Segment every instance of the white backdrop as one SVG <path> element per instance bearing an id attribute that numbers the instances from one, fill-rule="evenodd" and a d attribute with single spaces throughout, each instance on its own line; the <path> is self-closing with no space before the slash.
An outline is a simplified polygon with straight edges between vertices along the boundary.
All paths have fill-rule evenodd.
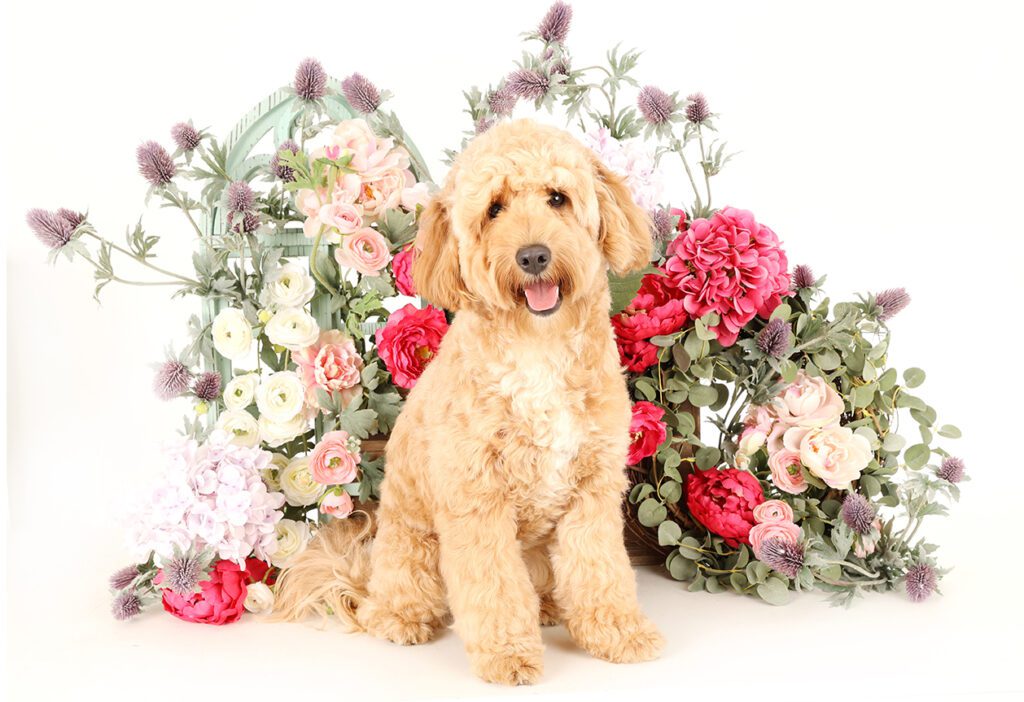
<path id="1" fill-rule="evenodd" d="M 592 660 L 572 648 L 563 629 L 548 631 L 547 676 L 533 694 L 614 695 L 663 687 L 681 696 L 746 689 L 759 696 L 803 692 L 797 685 L 833 686 L 847 694 L 929 696 L 985 692 L 1008 698 L 1021 691 L 1020 523 L 1021 476 L 1019 370 L 1022 239 L 1021 49 L 1012 4 L 685 2 L 577 3 L 569 44 L 579 65 L 592 64 L 618 40 L 646 49 L 637 75 L 669 90 L 704 91 L 732 148 L 743 152 L 716 181 L 717 201 L 749 208 L 781 235 L 793 263 L 810 263 L 835 298 L 904 285 L 915 300 L 894 322 L 893 363 L 922 366 L 930 373 L 921 394 L 966 435 L 960 446 L 973 479 L 950 519 L 930 525 L 945 563 L 956 567 L 941 584 L 945 595 L 915 606 L 895 595 L 873 596 L 848 611 L 831 610 L 813 595 L 781 610 L 727 595 L 692 595 L 654 571 L 640 574 L 643 603 L 668 634 L 669 649 L 658 663 L 622 668 Z M 297 61 L 312 54 L 339 78 L 356 69 L 395 93 L 394 107 L 439 177 L 441 149 L 456 145 L 466 124 L 460 90 L 498 79 L 519 55 L 519 32 L 532 28 L 547 9 L 546 0 L 511 3 L 174 2 L 33 2 L 6 3 L 3 10 L 2 221 L 7 257 L 7 551 L 6 674 L 12 700 L 51 699 L 62 693 L 127 700 L 136 686 L 170 684 L 187 692 L 264 690 L 298 700 L 306 693 L 367 699 L 520 694 L 475 682 L 452 633 L 426 648 L 404 649 L 331 631 L 247 621 L 221 630 L 187 625 L 157 612 L 127 625 L 109 620 L 105 577 L 125 560 L 117 518 L 125 496 L 147 484 L 159 467 L 159 443 L 175 434 L 188 402 L 160 403 L 151 393 L 152 368 L 170 341 L 181 342 L 192 302 L 171 302 L 159 291 L 108 287 L 101 307 L 91 300 L 91 274 L 85 265 L 51 267 L 23 221 L 28 207 L 89 209 L 91 221 L 114 238 L 137 219 L 146 185 L 135 171 L 134 148 L 151 137 L 167 143 L 170 124 L 189 118 L 222 134 L 263 95 L 290 81 Z M 186 268 L 190 234 L 173 212 L 145 212 L 171 268 Z"/>

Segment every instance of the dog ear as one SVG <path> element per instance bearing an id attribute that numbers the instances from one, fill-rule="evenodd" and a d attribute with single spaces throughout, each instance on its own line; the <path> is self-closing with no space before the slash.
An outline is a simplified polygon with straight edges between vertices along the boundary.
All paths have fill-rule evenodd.
<path id="1" fill-rule="evenodd" d="M 628 188 L 620 176 L 610 171 L 603 163 L 594 158 L 595 183 L 599 212 L 599 241 L 606 259 L 613 273 L 620 276 L 643 268 L 649 264 L 652 246 L 649 217 L 634 201 Z"/>
<path id="2" fill-rule="evenodd" d="M 431 303 L 449 311 L 456 311 L 460 306 L 467 292 L 460 273 L 457 246 L 451 228 L 446 191 L 440 191 L 433 196 L 421 214 L 415 244 L 416 253 L 412 266 L 412 276 L 417 293 Z"/>

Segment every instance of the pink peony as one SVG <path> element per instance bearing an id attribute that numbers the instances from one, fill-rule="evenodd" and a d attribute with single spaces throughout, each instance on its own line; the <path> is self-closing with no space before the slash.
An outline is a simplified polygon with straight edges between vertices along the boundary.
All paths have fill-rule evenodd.
<path id="1" fill-rule="evenodd" d="M 310 473 L 315 481 L 327 485 L 338 485 L 352 483 L 357 478 L 357 470 L 361 457 L 355 442 L 346 431 L 336 430 L 324 434 L 321 440 L 314 448 L 309 457 L 309 465 Z"/>
<path id="2" fill-rule="evenodd" d="M 336 518 L 344 518 L 351 514 L 354 508 L 353 501 L 349 494 L 341 490 L 336 490 L 327 493 L 321 500 L 319 506 L 319 510 L 322 514 L 326 514 Z"/>
<path id="3" fill-rule="evenodd" d="M 640 373 L 658 362 L 658 347 L 648 341 L 630 341 L 619 338 L 617 342 L 621 365 L 629 371 L 635 373 Z"/>
<path id="4" fill-rule="evenodd" d="M 248 584 L 263 581 L 268 569 L 267 563 L 255 558 L 250 558 L 245 561 L 246 567 L 244 571 L 233 561 L 221 560 L 215 563 L 207 580 L 199 581 L 200 592 L 184 597 L 167 588 L 162 589 L 162 601 L 164 610 L 187 622 L 222 625 L 237 621 L 243 613 Z M 156 584 L 162 582 L 163 570 L 153 579 Z"/>
<path id="5" fill-rule="evenodd" d="M 732 468 L 718 470 L 698 470 L 688 476 L 686 487 L 687 495 L 686 502 L 687 508 L 694 519 L 711 532 L 722 536 L 727 546 L 736 547 L 740 543 L 750 543 L 748 535 L 755 523 L 752 510 L 764 500 L 763 491 L 757 479 L 750 473 Z"/>
<path id="6" fill-rule="evenodd" d="M 794 381 L 773 400 L 769 409 L 777 420 L 769 436 L 768 449 L 773 453 L 784 447 L 795 451 L 799 450 L 800 443 L 810 429 L 824 427 L 838 423 L 845 409 L 844 401 L 832 385 L 822 377 L 811 377 L 801 370 Z"/>
<path id="7" fill-rule="evenodd" d="M 781 522 L 793 522 L 794 514 L 791 507 L 785 502 L 781 500 L 767 500 L 756 507 L 753 511 L 754 518 L 758 523 Z"/>
<path id="8" fill-rule="evenodd" d="M 365 227 L 344 237 L 335 252 L 335 257 L 340 266 L 354 269 L 365 276 L 378 276 L 380 271 L 385 267 L 390 259 L 389 245 L 386 239 L 374 229 Z"/>
<path id="9" fill-rule="evenodd" d="M 409 304 L 390 314 L 386 326 L 376 331 L 376 343 L 380 357 L 391 374 L 395 385 L 404 388 L 412 388 L 437 351 L 448 328 L 444 312 L 431 306 L 421 309 Z"/>
<path id="10" fill-rule="evenodd" d="M 412 264 L 415 256 L 415 248 L 410 244 L 394 255 L 392 265 L 392 269 L 397 289 L 402 295 L 411 296 L 417 295 L 411 273 Z"/>
<path id="11" fill-rule="evenodd" d="M 342 332 L 335 330 L 321 332 L 316 344 L 296 352 L 292 352 L 292 360 L 298 367 L 298 371 L 306 390 L 306 404 L 313 409 L 318 407 L 316 391 L 322 389 L 331 394 L 339 394 L 346 405 L 358 393 L 361 380 L 360 373 L 363 366 L 363 362 L 355 347 L 353 340 Z"/>
<path id="12" fill-rule="evenodd" d="M 796 544 L 800 542 L 801 532 L 800 527 L 791 521 L 775 521 L 759 523 L 751 528 L 749 534 L 749 542 L 756 558 L 761 561 L 761 545 L 770 538 L 779 538 L 790 543 Z"/>
<path id="13" fill-rule="evenodd" d="M 612 322 L 622 365 L 632 372 L 641 372 L 657 362 L 657 348 L 647 341 L 654 336 L 671 334 L 678 331 L 686 324 L 688 317 L 678 292 L 663 274 L 648 274 L 643 277 L 637 294 L 623 312 L 613 317 Z"/>
<path id="14" fill-rule="evenodd" d="M 651 456 L 655 454 L 659 445 L 665 440 L 667 434 L 665 425 L 662 420 L 665 410 L 647 401 L 640 401 L 633 404 L 630 428 L 631 443 L 627 459 L 627 465 L 638 465 L 643 458 Z"/>
<path id="15" fill-rule="evenodd" d="M 768 463 L 772 481 L 779 490 L 791 494 L 799 494 L 807 490 L 808 485 L 802 471 L 799 452 L 783 448 L 769 455 Z"/>
<path id="16" fill-rule="evenodd" d="M 713 328 L 720 343 L 725 347 L 734 344 L 740 331 L 756 314 L 767 318 L 784 296 L 790 294 L 790 279 L 787 258 L 775 233 L 767 227 L 756 222 L 751 212 L 727 207 L 708 218 L 694 219 L 685 231 L 669 244 L 665 268 L 674 285 L 681 291 L 687 314 L 696 318 L 713 311 L 720 316 L 721 322 Z"/>

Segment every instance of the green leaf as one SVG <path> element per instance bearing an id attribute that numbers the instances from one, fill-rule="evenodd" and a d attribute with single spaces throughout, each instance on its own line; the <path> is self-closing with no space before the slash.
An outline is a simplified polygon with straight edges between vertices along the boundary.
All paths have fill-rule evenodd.
<path id="1" fill-rule="evenodd" d="M 871 497 L 877 495 L 881 492 L 881 485 L 878 479 L 871 475 L 867 475 L 865 474 L 860 477 L 859 481 L 860 485 L 867 496 Z"/>
<path id="2" fill-rule="evenodd" d="M 924 466 L 930 458 L 931 450 L 928 445 L 923 443 L 914 445 L 908 448 L 905 453 L 904 458 L 908 468 L 916 470 Z"/>
<path id="3" fill-rule="evenodd" d="M 608 277 L 609 287 L 611 294 L 611 315 L 617 314 L 626 308 L 635 296 L 640 286 L 643 276 L 649 273 L 661 274 L 654 267 L 649 266 L 641 271 L 620 277 L 609 273 Z"/>
<path id="4" fill-rule="evenodd" d="M 677 544 L 682 535 L 682 531 L 679 525 L 670 520 L 666 520 L 660 523 L 658 530 L 658 537 L 659 545 L 668 546 Z"/>
<path id="5" fill-rule="evenodd" d="M 670 574 L 675 580 L 686 581 L 693 579 L 698 570 L 696 565 L 693 561 L 682 556 L 679 551 L 674 551 L 670 556 L 668 563 L 668 569 Z"/>
<path id="6" fill-rule="evenodd" d="M 905 384 L 909 388 L 915 388 L 921 385 L 925 381 L 926 375 L 925 371 L 919 368 L 913 367 L 905 370 L 903 374 Z"/>
<path id="7" fill-rule="evenodd" d="M 694 406 L 701 407 L 709 406 L 715 403 L 718 399 L 718 391 L 712 386 L 701 385 L 697 384 L 692 386 L 689 393 L 689 400 Z"/>
<path id="8" fill-rule="evenodd" d="M 956 439 L 961 438 L 962 434 L 960 429 L 953 425 L 947 424 L 941 426 L 936 432 L 941 436 L 947 438 Z"/>
<path id="9" fill-rule="evenodd" d="M 674 345 L 678 338 L 674 335 L 657 335 L 650 338 L 650 342 L 655 345 L 661 347 L 669 347 Z"/>
<path id="10" fill-rule="evenodd" d="M 816 365 L 824 371 L 831 371 L 837 369 L 841 364 L 842 360 L 838 353 L 832 349 L 826 349 L 813 355 L 813 357 Z"/>
<path id="11" fill-rule="evenodd" d="M 683 436 L 687 436 L 694 433 L 696 426 L 693 416 L 688 412 L 684 410 L 681 410 L 676 413 L 676 417 L 678 425 L 678 432 Z"/>
<path id="12" fill-rule="evenodd" d="M 756 590 L 759 597 L 767 603 L 776 606 L 784 605 L 788 603 L 790 599 L 790 592 L 785 582 L 776 577 L 771 577 L 761 584 L 757 586 Z"/>
<path id="13" fill-rule="evenodd" d="M 635 383 L 635 388 L 646 400 L 650 401 L 654 400 L 657 394 L 657 390 L 649 379 L 645 377 L 639 377 Z"/>
<path id="14" fill-rule="evenodd" d="M 667 511 L 664 505 L 656 499 L 652 498 L 647 498 L 639 505 L 638 512 L 638 519 L 645 527 L 654 527 L 659 525 L 666 517 Z"/>
<path id="15" fill-rule="evenodd" d="M 707 470 L 717 465 L 721 459 L 721 451 L 715 447 L 706 446 L 697 450 L 695 457 L 697 466 L 702 470 Z"/>
<path id="16" fill-rule="evenodd" d="M 885 438 L 882 444 L 882 448 L 886 451 L 895 453 L 901 451 L 906 444 L 906 439 L 898 434 L 888 434 Z"/>
<path id="17" fill-rule="evenodd" d="M 862 386 L 855 387 L 853 391 L 853 404 L 855 408 L 864 408 L 871 404 L 878 386 L 874 383 L 870 383 Z"/>
<path id="18" fill-rule="evenodd" d="M 665 480 L 662 484 L 658 491 L 661 497 L 668 503 L 674 503 L 678 502 L 682 495 L 682 487 L 680 483 L 674 480 Z"/>
<path id="19" fill-rule="evenodd" d="M 772 312 L 769 319 L 777 319 L 788 320 L 792 313 L 791 305 L 785 304 L 779 304 Z"/>
<path id="20" fill-rule="evenodd" d="M 692 360 L 683 346 L 679 344 L 674 344 L 671 351 L 674 363 L 680 371 L 685 372 L 690 366 Z"/>

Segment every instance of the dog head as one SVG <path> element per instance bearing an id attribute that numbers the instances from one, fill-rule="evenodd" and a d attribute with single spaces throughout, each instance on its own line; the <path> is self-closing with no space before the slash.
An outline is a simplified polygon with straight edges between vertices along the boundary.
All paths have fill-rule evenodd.
<path id="1" fill-rule="evenodd" d="M 596 295 L 606 284 L 606 268 L 620 275 L 641 268 L 648 264 L 651 244 L 647 214 L 636 205 L 621 178 L 607 169 L 591 150 L 563 130 L 523 120 L 500 124 L 474 139 L 456 161 L 441 191 L 433 197 L 421 216 L 412 273 L 418 292 L 429 301 L 452 311 L 467 308 L 502 310 L 540 317 L 555 315 L 560 308 L 605 299 Z"/>

